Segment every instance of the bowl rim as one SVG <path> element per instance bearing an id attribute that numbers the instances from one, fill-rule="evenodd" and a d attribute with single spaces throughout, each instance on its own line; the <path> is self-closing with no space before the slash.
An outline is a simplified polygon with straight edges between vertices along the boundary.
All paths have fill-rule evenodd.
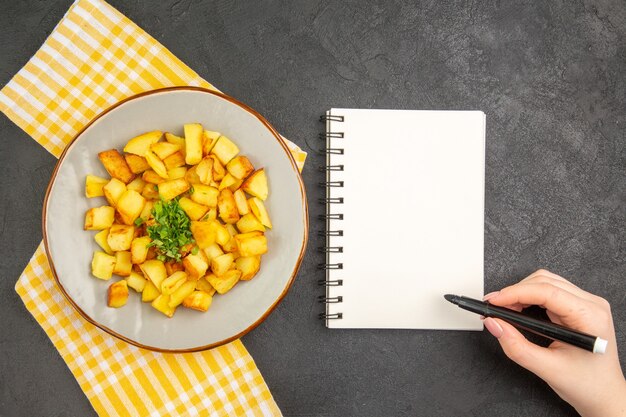
<path id="1" fill-rule="evenodd" d="M 43 202 L 42 219 L 42 225 L 43 239 L 45 251 L 53 277 L 58 287 L 65 298 L 79 314 L 82 318 L 109 334 L 121 340 L 143 349 L 164 353 L 182 353 L 203 351 L 224 345 L 242 337 L 254 329 L 265 320 L 284 298 L 295 280 L 302 262 L 308 242 L 309 222 L 308 204 L 303 180 L 294 158 L 282 137 L 270 123 L 255 110 L 243 103 L 221 92 L 197 86 L 172 86 L 143 92 L 124 98 L 101 112 L 88 122 L 72 139 L 65 147 L 56 164 L 47 187 Z M 304 233 L 300 252 L 290 278 L 279 296 L 267 310 L 253 323 L 245 329 L 237 334 L 217 342 L 202 346 L 180 349 L 167 349 L 143 344 L 120 334 L 108 327 L 98 322 L 82 310 L 67 293 L 56 272 L 49 247 L 47 228 L 47 213 L 50 194 L 62 162 L 70 149 L 81 135 L 95 122 L 116 108 L 130 101 L 151 95 L 173 91 L 192 91 L 210 94 L 226 100 L 248 112 L 259 120 L 278 142 L 285 152 L 297 177 L 304 213 Z"/>

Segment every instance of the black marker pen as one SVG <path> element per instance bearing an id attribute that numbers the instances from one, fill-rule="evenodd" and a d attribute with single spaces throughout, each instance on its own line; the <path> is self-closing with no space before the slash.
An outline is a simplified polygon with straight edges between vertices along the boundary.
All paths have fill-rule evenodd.
<path id="1" fill-rule="evenodd" d="M 594 353 L 605 353 L 608 342 L 604 339 L 574 330 L 551 322 L 537 319 L 516 311 L 502 307 L 497 306 L 468 297 L 446 294 L 445 299 L 463 309 L 488 317 L 492 317 L 501 319 L 516 327 L 520 328 L 553 340 L 556 340 L 576 346 Z"/>

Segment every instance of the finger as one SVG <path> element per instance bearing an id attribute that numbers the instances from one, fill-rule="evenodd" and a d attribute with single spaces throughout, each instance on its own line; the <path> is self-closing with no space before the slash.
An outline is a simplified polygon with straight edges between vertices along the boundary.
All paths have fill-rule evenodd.
<path id="1" fill-rule="evenodd" d="M 528 305 L 518 303 L 511 305 L 505 305 L 500 307 L 503 307 L 520 312 L 524 309 L 528 307 Z"/>
<path id="2" fill-rule="evenodd" d="M 544 269 L 539 269 L 521 281 L 519 282 L 543 282 L 550 283 L 572 292 L 576 295 L 592 302 L 598 305 L 603 306 L 606 300 L 601 297 L 586 291 L 577 286 L 568 280 L 558 275 Z"/>
<path id="3" fill-rule="evenodd" d="M 518 303 L 514 303 L 516 304 L 508 305 L 501 305 L 501 307 L 505 307 L 519 312 L 520 311 L 529 306 L 529 305 Z M 488 302 L 490 298 L 498 294 L 499 292 L 500 291 L 496 291 L 485 295 L 483 298 L 483 301 L 487 301 Z"/>
<path id="4" fill-rule="evenodd" d="M 587 301 L 595 302 L 596 296 L 581 289 L 570 282 L 557 280 L 553 278 L 545 276 L 537 276 L 532 279 L 524 282 L 527 283 L 543 283 L 550 284 L 563 289 L 563 290 L 568 291 L 582 299 L 589 300 Z"/>
<path id="5" fill-rule="evenodd" d="M 533 277 L 540 276 L 545 276 L 553 278 L 560 281 L 565 282 L 571 283 L 570 281 L 564 278 L 545 269 L 539 269 L 530 274 L 528 277 L 524 278 L 521 282 L 526 281 L 533 278 Z"/>
<path id="6" fill-rule="evenodd" d="M 564 324 L 560 317 L 557 315 L 549 311 L 546 311 L 547 314 L 549 319 L 554 323 L 561 325 L 565 325 Z"/>
<path id="7" fill-rule="evenodd" d="M 489 298 L 490 303 L 501 306 L 519 304 L 539 305 L 549 310 L 563 318 L 570 316 L 582 308 L 587 308 L 589 302 L 581 298 L 567 290 L 549 283 L 520 283 L 505 288 L 495 295 Z"/>
<path id="8" fill-rule="evenodd" d="M 548 283 L 564 289 L 571 292 L 579 297 L 591 301 L 595 301 L 596 296 L 583 290 L 566 279 L 548 271 L 540 269 L 519 282 L 530 283 Z"/>
<path id="9" fill-rule="evenodd" d="M 559 365 L 557 359 L 549 349 L 541 347 L 530 342 L 515 328 L 511 325 L 499 319 L 490 318 L 486 318 L 484 322 L 485 326 L 492 335 L 497 338 L 506 356 L 521 366 L 541 377 L 556 372 Z"/>

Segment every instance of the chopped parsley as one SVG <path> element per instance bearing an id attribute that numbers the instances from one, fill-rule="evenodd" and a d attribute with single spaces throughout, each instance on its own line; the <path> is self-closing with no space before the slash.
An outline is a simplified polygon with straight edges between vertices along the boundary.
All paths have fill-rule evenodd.
<path id="1" fill-rule="evenodd" d="M 160 201 L 155 203 L 152 210 L 152 214 L 156 223 L 154 225 L 147 227 L 147 232 L 152 241 L 148 246 L 152 246 L 156 248 L 157 254 L 157 259 L 162 261 L 173 260 L 177 262 L 181 260 L 181 255 L 180 251 L 181 247 L 194 242 L 190 228 L 190 220 L 179 204 L 178 199 L 173 199 L 169 201 Z"/>

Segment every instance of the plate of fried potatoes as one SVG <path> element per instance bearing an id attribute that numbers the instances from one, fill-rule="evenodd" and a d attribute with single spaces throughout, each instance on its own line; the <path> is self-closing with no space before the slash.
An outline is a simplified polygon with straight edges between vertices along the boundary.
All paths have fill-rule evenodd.
<path id="1" fill-rule="evenodd" d="M 65 149 L 53 173 L 44 202 L 43 219 L 44 243 L 52 271 L 62 293 L 85 319 L 118 338 L 143 348 L 166 352 L 196 351 L 211 348 L 241 337 L 261 323 L 284 297 L 294 280 L 303 257 L 308 237 L 308 212 L 304 187 L 294 159 L 281 137 L 265 119 L 249 107 L 223 94 L 198 87 L 173 87 L 140 94 L 116 104 L 90 122 Z"/>

